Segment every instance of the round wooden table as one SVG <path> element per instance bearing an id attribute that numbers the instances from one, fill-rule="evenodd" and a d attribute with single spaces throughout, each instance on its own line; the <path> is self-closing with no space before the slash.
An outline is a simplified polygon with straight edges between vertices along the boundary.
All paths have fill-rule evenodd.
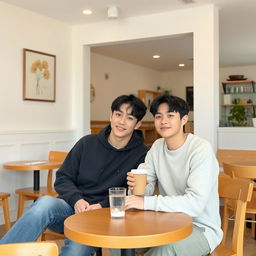
<path id="1" fill-rule="evenodd" d="M 61 167 L 62 163 L 63 162 L 55 161 L 41 160 L 37 160 L 29 161 L 31 160 L 27 161 L 22 161 L 8 162 L 3 164 L 3 166 L 4 168 L 9 170 L 24 171 L 34 171 L 33 181 L 34 183 L 33 189 L 36 191 L 38 191 L 40 187 L 40 170 L 44 170 L 55 169 Z"/>
<path id="2" fill-rule="evenodd" d="M 184 213 L 172 213 L 149 211 L 126 211 L 125 218 L 111 218 L 109 208 L 104 208 L 102 209 L 94 210 L 73 215 L 67 218 L 64 223 L 64 230 L 65 236 L 74 241 L 79 243 L 97 247 L 110 248 L 122 248 L 122 255 L 135 255 L 135 250 L 126 250 L 129 248 L 140 248 L 164 245 L 184 239 L 192 233 L 192 218 Z"/>

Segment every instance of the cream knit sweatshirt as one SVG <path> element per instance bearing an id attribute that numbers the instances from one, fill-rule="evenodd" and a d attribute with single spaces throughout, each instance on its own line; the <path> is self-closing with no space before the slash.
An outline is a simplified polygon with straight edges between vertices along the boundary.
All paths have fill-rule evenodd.
<path id="1" fill-rule="evenodd" d="M 181 147 L 176 150 L 168 150 L 167 146 L 163 138 L 157 140 L 148 152 L 144 163 L 140 164 L 139 168 L 147 169 L 148 173 L 148 179 L 150 182 L 147 186 L 146 196 L 144 198 L 144 210 L 150 210 L 172 212 L 183 212 L 191 216 L 194 224 L 205 229 L 204 234 L 208 242 L 212 252 L 221 241 L 222 237 L 221 222 L 219 212 L 218 181 L 219 166 L 211 146 L 208 142 L 192 134 L 188 134 L 186 141 Z M 158 183 L 160 196 L 152 196 L 156 182 Z"/>

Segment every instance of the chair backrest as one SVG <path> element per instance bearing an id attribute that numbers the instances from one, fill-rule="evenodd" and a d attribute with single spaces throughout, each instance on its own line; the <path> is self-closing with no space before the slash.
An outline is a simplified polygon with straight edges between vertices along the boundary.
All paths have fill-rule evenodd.
<path id="1" fill-rule="evenodd" d="M 225 163 L 224 161 L 223 165 L 223 169 L 226 174 L 232 177 L 244 178 L 251 179 L 256 179 L 256 166 L 237 165 L 235 164 Z M 256 163 L 256 160 L 255 161 Z"/>
<path id="2" fill-rule="evenodd" d="M 52 161 L 64 162 L 65 159 L 68 153 L 63 151 L 50 151 L 49 154 L 49 160 Z M 52 187 L 52 180 L 53 170 L 51 169 L 48 171 L 47 184 L 48 189 L 51 189 Z"/>
<path id="3" fill-rule="evenodd" d="M 220 167 L 223 167 L 223 163 L 231 163 L 243 161 L 255 161 L 256 157 L 256 150 L 239 150 L 223 149 L 219 149 L 217 152 L 217 157 L 219 164 Z"/>
<path id="4" fill-rule="evenodd" d="M 253 183 L 248 180 L 236 178 L 232 178 L 229 176 L 222 173 L 219 177 L 219 196 L 224 199 L 224 217 L 228 210 L 227 200 L 232 199 L 236 201 L 236 212 L 235 217 L 234 228 L 232 238 L 232 250 L 239 255 L 243 255 L 243 249 L 244 229 L 244 225 L 246 209 L 247 202 L 251 200 L 253 189 Z"/>
<path id="5" fill-rule="evenodd" d="M 54 242 L 32 242 L 28 243 L 20 243 L 6 244 L 2 244 L 0 245 L 0 249 L 1 255 L 6 256 L 54 256 L 58 256 L 59 251 L 58 248 L 57 244 Z"/>

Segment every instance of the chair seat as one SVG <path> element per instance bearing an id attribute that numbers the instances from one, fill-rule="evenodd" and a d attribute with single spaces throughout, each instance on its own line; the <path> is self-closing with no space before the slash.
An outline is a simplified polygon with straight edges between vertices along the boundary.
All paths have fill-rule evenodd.
<path id="1" fill-rule="evenodd" d="M 210 256 L 234 256 L 238 255 L 234 252 L 233 252 L 231 248 L 228 248 L 224 246 L 220 245 L 210 254 L 207 255 Z"/>
<path id="2" fill-rule="evenodd" d="M 58 195 L 56 191 L 52 188 L 44 187 L 40 187 L 40 190 L 38 191 L 33 190 L 33 188 L 31 187 L 26 187 L 28 188 L 17 189 L 15 192 L 20 195 L 27 196 L 35 199 L 39 197 L 47 195 L 52 196 L 56 196 Z"/>
<path id="3" fill-rule="evenodd" d="M 30 255 L 51 256 L 56 256 L 59 254 L 59 250 L 57 244 L 54 242 L 30 242 L 28 243 L 17 243 L 1 244 L 0 247 L 1 255 L 14 256 L 12 255 L 26 256 Z"/>

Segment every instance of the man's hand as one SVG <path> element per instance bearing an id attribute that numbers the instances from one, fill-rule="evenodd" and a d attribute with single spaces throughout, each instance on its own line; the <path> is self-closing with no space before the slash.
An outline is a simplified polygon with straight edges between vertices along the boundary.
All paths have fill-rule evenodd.
<path id="1" fill-rule="evenodd" d="M 125 210 L 132 209 L 130 208 L 137 209 L 143 210 L 144 208 L 144 198 L 142 197 L 132 195 L 130 196 L 126 196 L 125 205 Z"/>
<path id="2" fill-rule="evenodd" d="M 83 199 L 81 199 L 77 201 L 74 206 L 75 212 L 76 213 L 78 213 L 86 211 L 86 209 L 90 206 L 88 202 Z"/>
<path id="3" fill-rule="evenodd" d="M 101 204 L 97 203 L 99 204 L 93 204 L 88 206 L 85 211 L 95 210 L 98 209 L 102 208 Z"/>
<path id="4" fill-rule="evenodd" d="M 135 181 L 134 174 L 132 172 L 128 172 L 127 175 L 127 182 L 129 190 L 133 191 L 132 190 L 134 189 L 135 185 Z"/>

